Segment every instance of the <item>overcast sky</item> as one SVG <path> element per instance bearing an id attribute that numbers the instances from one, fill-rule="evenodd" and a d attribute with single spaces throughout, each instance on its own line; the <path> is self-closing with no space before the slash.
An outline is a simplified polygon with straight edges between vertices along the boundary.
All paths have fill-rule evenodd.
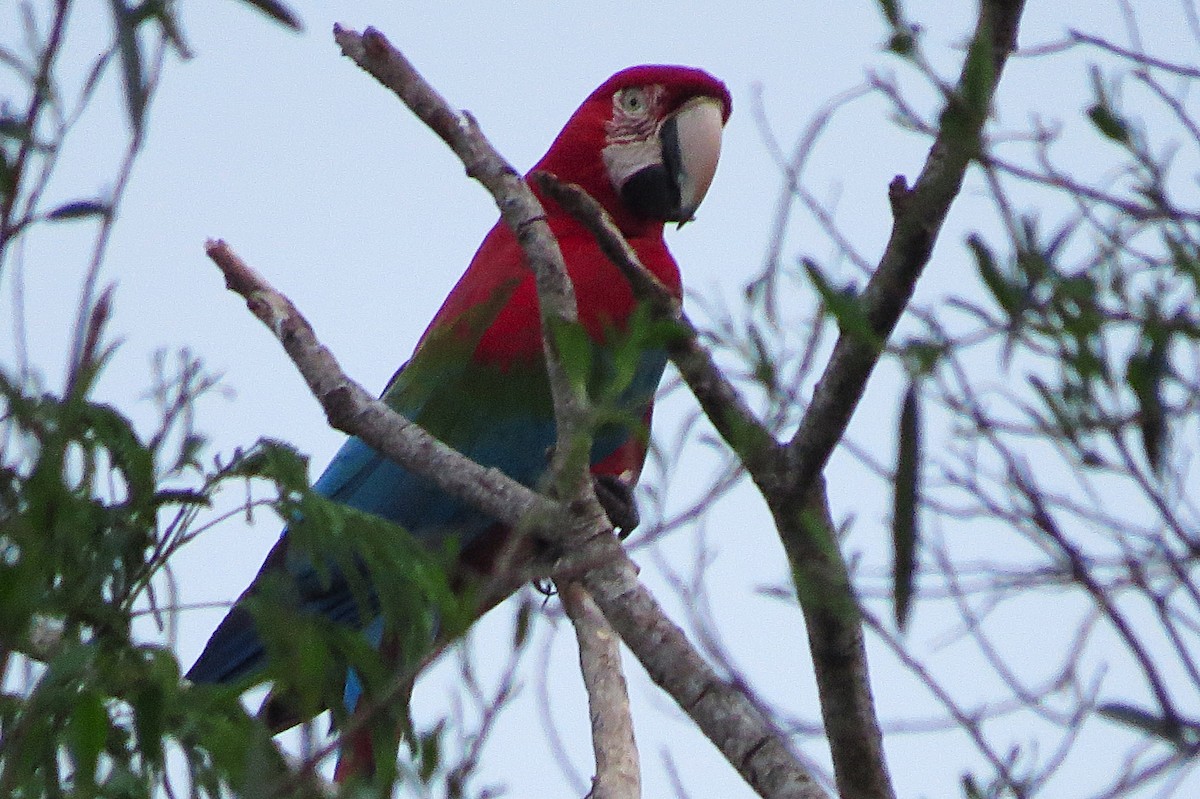
<path id="1" fill-rule="evenodd" d="M 185 32 L 197 56 L 186 64 L 170 59 L 151 113 L 148 144 L 137 166 L 102 277 L 119 285 L 112 331 L 124 340 L 100 394 L 147 421 L 151 352 L 189 346 L 229 389 L 202 402 L 199 424 L 219 453 L 265 436 L 289 441 L 311 456 L 315 476 L 341 443 L 273 338 L 251 317 L 202 254 L 206 237 L 222 237 L 296 302 L 353 377 L 376 391 L 405 358 L 497 215 L 487 193 L 464 177 L 460 163 L 394 98 L 337 52 L 331 24 L 382 29 L 452 104 L 473 112 L 492 141 L 521 170 L 534 163 L 581 100 L 615 70 L 643 62 L 701 66 L 727 82 L 735 98 L 720 169 L 695 223 L 668 235 L 697 316 L 719 301 L 736 305 L 744 284 L 761 269 L 782 181 L 754 116 L 756 104 L 786 149 L 823 104 L 877 72 L 894 72 L 912 87 L 912 102 L 925 113 L 936 107 L 931 93 L 881 47 L 886 31 L 875 3 L 562 2 L 496 3 L 295 2 L 306 32 L 289 34 L 236 2 L 185 2 Z M 819 719 L 799 611 L 757 589 L 785 584 L 785 563 L 761 501 L 744 485 L 724 499 L 705 521 L 637 553 L 646 583 L 679 612 L 660 559 L 689 576 L 702 542 L 710 558 L 705 581 L 730 654 L 764 698 L 802 719 Z M 889 230 L 886 184 L 896 174 L 916 176 L 928 142 L 893 125 L 883 100 L 861 100 L 834 120 L 806 175 L 867 258 L 876 259 Z M 753 794 L 630 660 L 632 695 L 648 796 L 674 795 L 664 752 L 668 752 L 689 795 L 732 799 Z M 25 265 L 30 356 L 52 387 L 59 386 L 88 233 L 83 229 L 31 237 Z M 537 651 L 524 663 L 522 696 L 504 715 L 485 756 L 483 783 L 503 784 L 513 796 L 581 795 L 551 754 L 536 696 Z M 236 519 L 213 530 L 179 556 L 176 566 L 184 602 L 230 601 L 244 589 L 279 532 L 276 519 L 263 512 L 252 526 Z M 1086 70 L 1071 58 L 1013 60 L 1000 91 L 1000 119 L 1018 127 L 1036 115 L 1067 120 L 1067 134 L 1081 125 L 1089 94 Z M 889 737 L 889 760 L 900 796 L 955 796 L 959 775 L 981 761 L 961 735 Z M 843 452 L 828 469 L 834 517 L 850 523 L 849 551 L 877 564 L 888 558 L 887 490 Z M 103 91 L 51 190 L 66 199 L 105 189 L 123 142 L 121 99 L 114 83 Z M 548 675 L 554 714 L 577 774 L 590 775 L 587 714 L 570 637 L 561 624 Z M 963 284 L 972 270 L 961 245 L 967 231 L 990 228 L 990 207 L 971 185 L 953 212 L 919 295 L 925 300 Z M 1124 41 L 1117 4 L 1029 1 L 1021 44 L 1052 42 L 1072 26 Z M 936 67 L 953 76 L 975 4 L 944 0 L 909 4 Z M 902 382 L 893 364 L 879 370 L 850 434 L 889 461 Z M 885 718 L 926 718 L 936 712 L 928 696 L 872 644 L 876 695 Z M 1083 737 L 1079 764 L 1062 775 L 1062 797 L 1081 794 L 1103 783 L 1086 761 L 1109 763 L 1129 739 L 1098 723 Z M 811 255 L 844 283 L 862 278 L 816 237 L 812 220 L 796 214 L 787 232 L 785 256 Z M 1163 17 L 1142 20 L 1157 53 L 1194 60 L 1194 49 L 1175 4 L 1163 2 Z M 1013 651 L 1062 645 L 1041 606 L 1010 609 Z M 683 508 L 719 461 L 697 445 L 673 468 L 670 507 Z M 457 677 L 450 658 L 418 686 L 417 709 L 429 719 L 448 706 Z M 472 634 L 472 649 L 481 664 L 507 652 L 512 622 L 499 610 Z M 178 652 L 189 665 L 223 613 L 185 612 Z M 107 4 L 95 3 L 95 26 L 78 21 L 70 36 L 76 59 L 106 37 Z M 660 406 L 655 429 L 667 433 L 693 409 L 689 397 L 678 393 Z M 933 655 L 945 678 L 960 670 L 960 697 L 977 697 L 970 660 Z M 0 282 L 0 359 L 11 364 L 10 283 Z M 914 636 L 933 647 L 946 627 L 918 611 Z M 821 763 L 828 757 L 819 739 L 803 739 L 803 753 Z M 1085 166 L 1106 156 L 1083 150 L 1065 156 Z M 1 8 L 0 29 L 16 18 L 12 8 Z M 798 315 L 812 304 L 801 296 L 790 306 Z M 537 625 L 537 649 L 551 625 Z M 981 554 L 1000 545 L 980 540 Z"/>

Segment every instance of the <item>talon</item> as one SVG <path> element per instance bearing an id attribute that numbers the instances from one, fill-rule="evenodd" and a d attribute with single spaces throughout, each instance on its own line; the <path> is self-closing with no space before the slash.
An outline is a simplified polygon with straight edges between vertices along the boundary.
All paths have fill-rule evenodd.
<path id="1" fill-rule="evenodd" d="M 609 520 L 620 539 L 624 539 L 640 524 L 640 517 L 634 495 L 634 487 L 616 475 L 606 474 L 593 475 L 593 482 L 596 495 Z"/>

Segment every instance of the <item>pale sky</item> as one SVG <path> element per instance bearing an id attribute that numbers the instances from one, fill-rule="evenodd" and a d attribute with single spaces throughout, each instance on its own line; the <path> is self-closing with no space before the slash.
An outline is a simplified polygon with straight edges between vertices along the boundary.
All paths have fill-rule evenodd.
<path id="1" fill-rule="evenodd" d="M 101 278 L 119 285 L 110 333 L 124 340 L 99 393 L 148 423 L 153 408 L 143 399 L 154 349 L 189 346 L 230 391 L 202 402 L 198 424 L 218 454 L 265 437 L 284 439 L 311 455 L 314 478 L 341 443 L 279 346 L 224 285 L 202 252 L 205 238 L 222 237 L 299 306 L 351 376 L 377 391 L 404 359 L 497 215 L 488 195 L 464 177 L 460 163 L 397 100 L 339 54 L 330 34 L 333 23 L 380 28 L 454 105 L 472 111 L 496 146 L 522 171 L 536 161 L 579 102 L 615 70 L 643 62 L 700 66 L 726 81 L 735 99 L 717 177 L 695 223 L 668 234 L 698 321 L 720 301 L 736 309 L 744 284 L 761 270 L 782 182 L 755 119 L 757 103 L 786 151 L 823 103 L 876 73 L 895 73 L 923 113 L 936 108 L 934 97 L 897 58 L 882 51 L 885 28 L 876 3 L 550 2 L 506 4 L 294 2 L 307 30 L 293 36 L 236 2 L 185 3 L 185 33 L 198 57 L 183 64 L 171 58 L 151 113 L 148 144 L 136 170 Z M 710 561 L 704 579 L 727 651 L 762 697 L 802 720 L 820 719 L 800 615 L 795 605 L 762 595 L 760 588 L 785 584 L 785 562 L 760 498 L 744 484 L 721 501 L 703 521 L 634 554 L 646 582 L 681 621 L 681 607 L 660 561 L 690 578 L 702 544 Z M 807 184 L 836 207 L 837 219 L 867 259 L 877 259 L 890 226 L 886 186 L 896 173 L 914 178 L 929 144 L 892 124 L 885 102 L 873 96 L 838 115 L 809 164 Z M 676 795 L 664 753 L 673 761 L 683 790 L 695 797 L 749 798 L 751 791 L 631 659 L 627 663 L 647 796 Z M 543 618 L 519 676 L 525 689 L 499 721 L 475 786 L 504 785 L 511 796 L 582 796 L 551 754 L 536 696 L 541 650 L 552 624 Z M 88 234 L 83 225 L 31 236 L 25 266 L 29 349 L 51 388 L 59 387 Z M 174 562 L 183 602 L 231 601 L 246 587 L 279 532 L 276 518 L 260 512 L 252 526 L 237 518 L 209 532 Z M 1012 60 L 999 92 L 1003 124 L 1021 128 L 1034 116 L 1064 119 L 1068 140 L 1086 125 L 1087 73 L 1076 57 Z M 839 450 L 827 471 L 834 517 L 849 524 L 848 552 L 878 566 L 889 558 L 888 486 Z M 888 759 L 900 796 L 958 796 L 960 774 L 982 763 L 962 733 L 889 736 Z M 101 95 L 51 189 L 65 200 L 107 188 L 125 120 L 114 82 Z M 592 773 L 586 709 L 569 629 L 560 620 L 548 672 L 553 714 L 577 775 Z M 972 230 L 994 230 L 994 213 L 971 181 L 944 231 L 918 297 L 926 301 L 975 279 L 963 238 Z M 1117 4 L 1030 0 L 1020 39 L 1025 46 L 1057 40 L 1069 26 L 1125 41 Z M 992 688 L 970 653 L 942 645 L 951 621 L 919 606 L 909 638 L 966 703 Z M 1101 720 L 1085 729 L 1075 758 L 1045 795 L 1071 797 L 1100 789 L 1107 767 L 1126 750 L 1130 736 Z M 889 464 L 903 383 L 895 363 L 883 364 L 852 424 L 850 436 Z M 906 4 L 923 29 L 928 53 L 947 79 L 955 75 L 975 4 L 944 1 Z M 999 640 L 1022 667 L 1036 672 L 1040 647 L 1061 648 L 1064 639 L 1044 598 L 1007 607 Z M 931 718 L 940 710 L 907 673 L 871 641 L 875 693 L 884 718 Z M 784 260 L 811 255 L 842 282 L 863 282 L 852 265 L 838 261 L 810 218 L 797 210 L 787 231 Z M 716 459 L 699 443 L 670 467 L 669 507 L 678 510 L 712 477 Z M 1194 48 L 1175 3 L 1165 3 L 1161 20 L 1142 19 L 1154 52 L 1194 62 Z M 450 656 L 417 688 L 418 725 L 452 706 L 458 667 Z M 471 634 L 471 650 L 487 680 L 489 653 L 508 654 L 512 622 L 506 605 Z M 184 612 L 177 653 L 186 669 L 224 611 Z M 690 396 L 676 392 L 657 410 L 655 433 L 667 434 L 695 409 Z M 11 364 L 11 286 L 0 279 L 0 362 Z M 89 53 L 106 25 L 107 3 L 94 3 L 98 30 L 79 23 L 71 33 L 77 53 Z M 1106 678 L 1124 698 L 1142 691 L 1124 662 L 1114 662 Z M 1099 173 L 1110 154 L 1066 147 L 1062 160 Z M 966 536 L 965 554 L 980 558 L 1004 553 L 1013 542 Z M 788 310 L 798 320 L 812 308 L 811 292 L 798 280 Z M 804 738 L 798 748 L 817 763 L 829 760 L 821 739 Z M 1010 724 L 1013 741 L 1024 740 L 1026 719 Z M 1179 796 L 1200 793 L 1200 777 L 1179 789 Z M 16 17 L 4 7 L 0 28 Z"/>

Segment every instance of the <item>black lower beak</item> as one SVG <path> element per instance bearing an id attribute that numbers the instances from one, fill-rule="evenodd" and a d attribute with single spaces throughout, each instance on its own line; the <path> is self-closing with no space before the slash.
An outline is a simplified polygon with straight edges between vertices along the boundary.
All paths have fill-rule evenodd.
<path id="1" fill-rule="evenodd" d="M 637 172 L 628 179 L 621 188 L 621 200 L 637 215 L 645 218 L 660 219 L 666 221 L 678 221 L 681 201 L 679 187 L 668 165 L 654 164 Z"/>

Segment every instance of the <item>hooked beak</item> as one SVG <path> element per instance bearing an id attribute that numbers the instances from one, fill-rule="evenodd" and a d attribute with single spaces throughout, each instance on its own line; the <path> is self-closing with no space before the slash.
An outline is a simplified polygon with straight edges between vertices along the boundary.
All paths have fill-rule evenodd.
<path id="1" fill-rule="evenodd" d="M 677 213 L 668 219 L 682 225 L 691 220 L 706 194 L 715 174 L 719 157 L 724 120 L 721 102 L 712 97 L 696 97 L 686 103 L 677 111 L 665 120 L 659 134 L 662 145 L 664 163 L 678 190 L 679 198 Z"/>
<path id="2" fill-rule="evenodd" d="M 724 119 L 722 104 L 717 98 L 698 96 L 689 100 L 662 122 L 653 141 L 636 144 L 616 144 L 606 148 L 605 155 L 611 178 L 625 204 L 639 216 L 683 224 L 691 220 L 711 184 L 718 163 Z"/>

